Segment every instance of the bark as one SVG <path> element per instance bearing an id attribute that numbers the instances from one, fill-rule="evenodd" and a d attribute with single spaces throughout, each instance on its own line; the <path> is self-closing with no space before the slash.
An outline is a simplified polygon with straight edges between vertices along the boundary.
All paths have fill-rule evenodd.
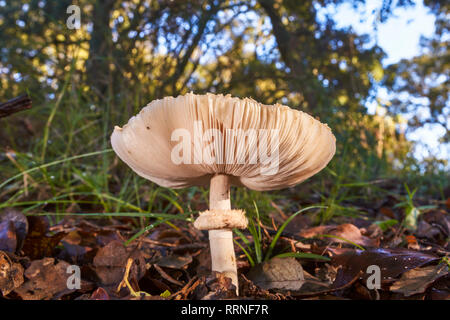
<path id="1" fill-rule="evenodd" d="M 88 81 L 97 94 L 101 96 L 105 96 L 111 77 L 109 65 L 112 51 L 112 33 L 109 25 L 110 21 L 110 17 L 116 0 L 103 0 L 101 1 L 96 1 L 94 6 L 92 20 L 93 24 L 93 28 L 90 41 L 89 53 L 89 57 L 87 64 Z"/>
<path id="2" fill-rule="evenodd" d="M 274 7 L 274 0 L 259 0 L 259 3 L 264 10 L 268 16 L 272 24 L 273 32 L 277 42 L 277 46 L 281 56 L 286 65 L 292 69 L 294 62 L 290 53 L 290 45 L 292 41 L 292 36 L 289 32 L 284 26 L 281 20 L 280 16 Z"/>
<path id="3" fill-rule="evenodd" d="M 291 83 L 290 86 L 292 91 L 301 92 L 309 107 L 314 107 L 317 103 L 317 98 L 315 93 L 310 87 L 313 77 L 310 70 L 308 69 L 303 60 L 302 49 L 297 43 L 295 34 L 289 31 L 284 25 L 280 15 L 274 5 L 274 0 L 257 0 L 268 16 L 271 22 L 273 31 L 281 57 L 286 66 L 289 67 L 291 73 L 298 81 L 294 88 Z M 297 30 L 297 34 L 301 33 L 306 30 Z"/>
<path id="4" fill-rule="evenodd" d="M 177 62 L 176 68 L 174 72 L 167 80 L 163 82 L 162 89 L 164 89 L 169 84 L 172 88 L 172 94 L 175 95 L 178 93 L 176 89 L 176 84 L 177 82 L 183 74 L 194 51 L 200 42 L 203 36 L 207 26 L 208 22 L 216 15 L 220 8 L 220 5 L 215 5 L 212 1 L 210 10 L 203 12 L 200 18 L 198 25 L 198 30 L 193 38 L 191 43 L 185 51 L 185 53 L 180 57 L 178 57 Z"/>
<path id="5" fill-rule="evenodd" d="M 26 93 L 25 95 L 23 95 L 0 104 L 0 118 L 9 116 L 10 115 L 15 113 L 26 109 L 30 109 L 32 105 L 32 102 L 30 98 Z"/>

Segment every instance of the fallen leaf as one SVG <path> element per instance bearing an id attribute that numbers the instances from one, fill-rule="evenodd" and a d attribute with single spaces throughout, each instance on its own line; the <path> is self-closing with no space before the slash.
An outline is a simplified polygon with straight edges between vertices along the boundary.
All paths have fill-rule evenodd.
<path id="1" fill-rule="evenodd" d="M 333 266 L 342 266 L 337 273 L 333 286 L 343 286 L 354 278 L 358 273 L 362 273 L 362 277 L 365 281 L 370 274 L 367 273 L 367 268 L 372 265 L 379 266 L 381 273 L 381 281 L 390 281 L 407 271 L 424 265 L 425 264 L 440 259 L 436 256 L 417 251 L 402 249 L 380 249 L 354 250 L 336 251 L 341 253 L 331 257 Z M 333 249 L 328 250 L 333 254 Z"/>
<path id="2" fill-rule="evenodd" d="M 299 290 L 305 282 L 302 265 L 294 258 L 274 258 L 266 262 L 261 263 L 251 269 L 247 276 L 251 280 L 259 287 L 266 290 L 272 289 L 291 290 Z"/>
<path id="3" fill-rule="evenodd" d="M 93 260 L 95 271 L 102 285 L 109 286 L 113 285 L 116 286 L 122 281 L 125 270 L 126 263 L 128 258 L 132 258 L 134 261 L 130 271 L 129 278 L 138 281 L 143 277 L 146 271 L 145 261 L 140 251 L 135 249 L 135 247 L 125 247 L 122 241 L 113 240 L 105 246 L 99 249 Z"/>
<path id="4" fill-rule="evenodd" d="M 101 287 L 99 287 L 93 292 L 89 299 L 90 300 L 110 300 L 110 298 L 106 290 Z"/>
<path id="5" fill-rule="evenodd" d="M 437 239 L 441 233 L 441 229 L 437 227 L 430 224 L 424 220 L 420 220 L 422 221 L 419 221 L 417 230 L 415 233 L 418 237 L 430 239 L 430 240 Z"/>
<path id="6" fill-rule="evenodd" d="M 284 231 L 286 233 L 296 234 L 299 230 L 303 230 L 312 225 L 312 221 L 311 220 L 308 216 L 304 215 L 296 215 L 285 228 Z"/>
<path id="7" fill-rule="evenodd" d="M 410 249 L 418 250 L 420 249 L 420 245 L 418 243 L 417 238 L 412 235 L 407 235 L 406 234 L 405 239 L 407 243 L 407 248 Z"/>
<path id="8" fill-rule="evenodd" d="M 210 292 L 201 299 L 203 300 L 214 300 L 236 298 L 236 287 L 232 283 L 231 278 L 226 277 L 223 273 L 215 272 L 207 277 L 205 283 Z"/>
<path id="9" fill-rule="evenodd" d="M 424 268 L 416 268 L 408 271 L 402 274 L 401 278 L 393 284 L 389 289 L 394 292 L 401 293 L 406 296 L 410 296 L 419 293 L 425 292 L 428 287 L 437 279 L 448 274 L 448 266 L 440 264 L 442 265 L 422 267 Z"/>
<path id="10" fill-rule="evenodd" d="M 29 227 L 29 231 L 24 243 L 23 248 L 24 254 L 32 259 L 40 259 L 44 257 L 52 257 L 55 248 L 61 240 L 67 233 L 65 232 L 60 232 L 53 235 L 47 235 L 48 227 L 48 221 L 44 217 L 38 216 L 29 216 L 28 219 Z"/>
<path id="11" fill-rule="evenodd" d="M 165 267 L 175 269 L 181 269 L 188 265 L 193 261 L 192 256 L 188 255 L 183 256 L 177 255 L 170 255 L 158 259 L 155 263 L 157 265 L 161 267 Z"/>
<path id="12" fill-rule="evenodd" d="M 0 251 L 0 290 L 3 296 L 5 296 L 18 287 L 22 284 L 24 280 L 23 276 L 24 270 L 21 264 L 15 262 L 4 252 Z"/>
<path id="13" fill-rule="evenodd" d="M 351 280 L 343 285 L 338 287 L 333 284 L 331 286 L 326 283 L 319 281 L 317 281 L 318 279 L 306 273 L 305 274 L 305 283 L 300 290 L 295 291 L 291 292 L 291 296 L 298 297 L 302 297 L 304 298 L 309 297 L 320 296 L 328 294 L 332 292 L 341 290 L 345 289 L 353 284 L 359 279 L 360 273 L 359 273 Z"/>
<path id="14" fill-rule="evenodd" d="M 91 248 L 69 243 L 63 240 L 61 242 L 63 246 L 63 247 L 62 251 L 58 254 L 58 257 L 63 258 L 63 260 L 65 260 L 78 265 L 83 264 L 86 262 L 84 258 L 88 252 L 89 252 L 93 249 Z"/>
<path id="15" fill-rule="evenodd" d="M 391 208 L 387 207 L 381 207 L 380 209 L 380 213 L 392 219 L 395 219 L 396 217 L 394 212 Z"/>
<path id="16" fill-rule="evenodd" d="M 422 220 L 419 221 L 418 228 L 416 235 L 420 237 L 425 237 L 431 240 L 439 240 L 437 241 L 445 243 L 447 238 L 450 236 L 450 216 L 443 210 L 434 210 L 429 212 L 425 212 L 422 216 Z"/>
<path id="17" fill-rule="evenodd" d="M 201 277 L 196 281 L 192 284 L 190 288 L 184 288 L 181 290 L 189 291 L 184 294 L 189 295 L 188 292 L 192 292 L 192 296 L 189 298 L 196 300 L 214 300 L 236 298 L 236 287 L 232 284 L 232 280 L 223 274 L 219 272 L 213 271 L 210 275 Z"/>
<path id="18" fill-rule="evenodd" d="M 23 300 L 47 300 L 63 294 L 72 292 L 75 289 L 68 289 L 67 284 L 68 277 L 72 274 L 66 272 L 70 265 L 64 261 L 60 261 L 56 264 L 54 258 L 44 258 L 42 259 L 33 261 L 30 266 L 26 269 L 25 274 L 27 281 L 22 284 L 19 288 L 15 289 L 15 291 Z"/>
<path id="19" fill-rule="evenodd" d="M 278 293 L 274 294 L 255 285 L 252 281 L 248 279 L 242 274 L 240 274 L 239 277 L 240 289 L 239 291 L 241 296 L 250 297 L 254 299 L 275 300 L 279 300 L 281 299 L 279 298 L 284 296 L 280 293 Z"/>
<path id="20" fill-rule="evenodd" d="M 299 236 L 305 238 L 312 238 L 318 236 L 318 235 L 327 233 L 330 229 L 334 228 L 336 226 L 327 226 L 321 225 L 323 226 L 318 226 L 305 229 L 304 229 L 299 232 L 298 233 Z"/>
<path id="21" fill-rule="evenodd" d="M 16 251 L 17 243 L 17 239 L 15 230 L 14 225 L 12 221 L 4 221 L 0 223 L 0 250 L 1 250 L 12 253 Z"/>
<path id="22" fill-rule="evenodd" d="M 320 226 L 306 229 L 299 232 L 298 234 L 300 237 L 307 238 L 317 237 L 324 234 L 325 234 L 337 237 L 324 238 L 327 242 L 348 243 L 344 240 L 347 240 L 366 247 L 377 247 L 379 243 L 378 239 L 372 239 L 366 236 L 362 235 L 361 231 L 359 228 L 352 224 L 347 223 L 336 226 L 331 225 L 329 226 Z"/>
<path id="23" fill-rule="evenodd" d="M 450 300 L 450 291 L 446 290 L 441 290 L 433 288 L 430 289 L 429 299 L 434 300 Z"/>
<path id="24" fill-rule="evenodd" d="M 330 287 L 331 283 L 323 281 L 315 277 L 308 273 L 308 272 L 304 271 L 304 283 L 299 290 L 296 291 L 296 294 L 300 295 L 301 294 L 306 294 L 310 295 L 316 292 L 322 292 Z"/>
<path id="25" fill-rule="evenodd" d="M 195 274 L 199 276 L 208 275 L 211 271 L 211 256 L 209 246 L 206 247 L 206 248 L 201 251 L 198 255 L 194 257 L 195 273 Z"/>
<path id="26" fill-rule="evenodd" d="M 0 224 L 3 224 L 4 222 L 8 222 L 14 226 L 10 229 L 14 231 L 15 243 L 15 247 L 13 252 L 17 252 L 21 250 L 28 232 L 28 222 L 26 217 L 19 211 L 11 208 L 6 208 L 0 216 Z M 2 228 L 0 226 L 0 233 Z M 2 237 L 0 234 L 0 241 Z"/>

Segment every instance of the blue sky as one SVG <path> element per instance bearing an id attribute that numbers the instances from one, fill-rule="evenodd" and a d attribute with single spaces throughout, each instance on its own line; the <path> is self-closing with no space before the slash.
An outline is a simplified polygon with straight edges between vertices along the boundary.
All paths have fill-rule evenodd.
<path id="1" fill-rule="evenodd" d="M 428 9 L 423 5 L 423 1 L 417 1 L 416 7 L 406 8 L 398 8 L 394 10 L 393 15 L 384 23 L 377 23 L 378 30 L 374 30 L 374 24 L 375 16 L 372 11 L 381 7 L 382 1 L 376 0 L 370 0 L 366 5 L 362 6 L 355 11 L 347 2 L 336 9 L 334 15 L 339 27 L 350 26 L 359 33 L 366 33 L 371 35 L 377 41 L 379 46 L 388 54 L 387 58 L 383 60 L 383 64 L 386 65 L 397 62 L 403 58 L 411 58 L 419 53 L 419 40 L 421 35 L 426 36 L 431 36 L 434 31 L 434 25 L 435 19 L 433 14 L 429 13 Z M 360 21 L 361 17 L 365 21 Z"/>

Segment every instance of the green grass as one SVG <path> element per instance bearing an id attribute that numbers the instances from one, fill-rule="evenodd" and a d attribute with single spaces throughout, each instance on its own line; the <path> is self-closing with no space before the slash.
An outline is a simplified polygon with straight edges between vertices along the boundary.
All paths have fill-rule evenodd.
<path id="1" fill-rule="evenodd" d="M 417 225 L 418 217 L 427 210 L 431 209 L 435 209 L 437 206 L 433 205 L 415 206 L 413 199 L 417 191 L 417 188 L 411 191 L 406 183 L 404 185 L 407 192 L 406 196 L 404 201 L 398 203 L 393 207 L 400 207 L 404 209 L 404 215 L 405 217 L 403 221 L 403 225 L 408 229 L 413 230 L 417 230 Z"/>
<path id="2" fill-rule="evenodd" d="M 242 242 L 242 244 L 235 240 L 234 243 L 243 251 L 252 267 L 267 261 L 273 258 L 278 257 L 282 258 L 284 257 L 307 258 L 329 261 L 327 257 L 309 253 L 295 252 L 285 252 L 274 254 L 274 251 L 283 232 L 286 227 L 296 216 L 309 210 L 323 208 L 322 206 L 310 206 L 302 209 L 291 215 L 278 229 L 276 233 L 271 240 L 269 239 L 264 239 L 263 234 L 261 231 L 261 223 L 259 209 L 255 202 L 254 205 L 256 218 L 249 217 L 248 229 L 252 237 L 253 245 L 243 233 L 237 229 L 234 229 L 234 231 Z M 269 244 L 265 247 L 265 240 L 270 240 Z"/>

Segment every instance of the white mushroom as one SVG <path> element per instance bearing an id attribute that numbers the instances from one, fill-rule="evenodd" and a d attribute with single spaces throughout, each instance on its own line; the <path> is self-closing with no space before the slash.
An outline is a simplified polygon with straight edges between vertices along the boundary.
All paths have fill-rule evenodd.
<path id="1" fill-rule="evenodd" d="M 310 177 L 325 167 L 335 153 L 335 138 L 328 126 L 323 124 L 306 113 L 280 105 L 263 105 L 249 98 L 243 99 L 215 94 L 197 95 L 191 93 L 176 98 L 170 97 L 153 101 L 145 107 L 122 128 L 116 126 L 111 138 L 112 146 L 117 155 L 139 175 L 164 187 L 175 188 L 210 185 L 210 210 L 200 214 L 194 225 L 198 228 L 209 231 L 212 265 L 212 270 L 225 273 L 238 288 L 236 264 L 231 228 L 246 228 L 247 222 L 243 210 L 232 210 L 230 202 L 230 185 L 242 186 L 255 190 L 274 190 L 293 186 Z"/>

